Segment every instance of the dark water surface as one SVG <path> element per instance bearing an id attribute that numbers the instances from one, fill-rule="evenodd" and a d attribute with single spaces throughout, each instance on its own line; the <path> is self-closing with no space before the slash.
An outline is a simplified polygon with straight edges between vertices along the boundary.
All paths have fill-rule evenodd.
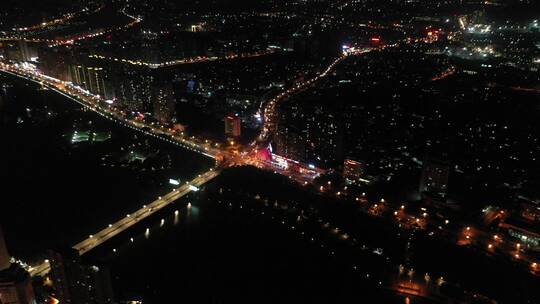
<path id="1" fill-rule="evenodd" d="M 214 161 L 208 158 L 149 137 L 81 108 L 78 104 L 49 90 L 42 90 L 37 85 L 0 74 L 0 156 L 1 204 L 0 219 L 13 255 L 27 259 L 33 259 L 49 248 L 71 246 L 101 229 L 110 223 L 152 201 L 158 196 L 171 191 L 172 187 L 169 183 L 169 178 L 188 180 L 212 166 Z M 72 143 L 74 131 L 95 133 L 105 139 L 110 135 L 110 140 Z M 148 156 L 143 164 L 131 155 Z"/>
<path id="2" fill-rule="evenodd" d="M 211 167 L 213 160 L 145 136 L 80 108 L 76 103 L 38 86 L 0 74 L 0 130 L 1 152 L 0 163 L 2 188 L 0 222 L 4 228 L 12 254 L 28 261 L 42 259 L 46 249 L 71 246 L 114 221 L 137 209 L 170 190 L 169 178 L 187 180 Z M 104 263 L 110 268 L 115 296 L 118 301 L 142 300 L 146 303 L 227 303 L 241 301 L 266 302 L 342 302 L 350 298 L 363 299 L 377 298 L 389 303 L 402 303 L 404 298 L 376 288 L 377 283 L 373 278 L 367 279 L 363 270 L 352 271 L 349 264 L 329 255 L 328 249 L 321 249 L 318 243 L 310 241 L 278 223 L 288 218 L 278 209 L 244 205 L 241 196 L 230 206 L 218 203 L 216 193 L 223 179 L 204 187 L 203 191 L 191 194 L 88 254 L 87 259 Z M 72 143 L 74 131 L 97 133 L 103 140 L 110 131 L 110 140 Z M 150 156 L 145 163 L 126 163 L 132 150 L 138 155 Z M 188 201 L 194 205 L 187 209 Z"/>

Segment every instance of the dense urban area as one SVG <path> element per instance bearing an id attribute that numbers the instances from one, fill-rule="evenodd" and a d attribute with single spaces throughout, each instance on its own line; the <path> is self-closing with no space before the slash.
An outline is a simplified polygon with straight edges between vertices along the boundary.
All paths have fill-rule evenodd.
<path id="1" fill-rule="evenodd" d="M 0 215 L 0 304 L 215 303 L 343 303 L 540 303 L 540 3 L 533 0 L 210 0 L 186 1 L 158 0 L 6 0 L 0 4 L 0 162 L 3 191 Z"/>

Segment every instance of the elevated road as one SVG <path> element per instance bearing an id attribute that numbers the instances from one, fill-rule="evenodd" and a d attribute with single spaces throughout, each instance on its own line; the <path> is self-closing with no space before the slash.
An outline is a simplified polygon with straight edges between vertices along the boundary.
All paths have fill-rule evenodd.
<path id="1" fill-rule="evenodd" d="M 159 211 L 186 195 L 193 191 L 197 191 L 199 187 L 218 176 L 220 172 L 216 170 L 212 169 L 197 177 L 162 197 L 159 197 L 158 199 L 112 224 L 72 247 L 79 252 L 80 256 L 97 247 Z M 40 264 L 31 267 L 27 269 L 32 276 L 45 275 L 50 271 L 50 264 L 47 259 Z"/>
<path id="2" fill-rule="evenodd" d="M 90 236 L 73 247 L 75 249 L 82 255 L 107 241 L 159 211 L 184 196 L 193 191 L 197 191 L 197 188 L 219 175 L 219 171 L 211 169 L 210 171 L 198 176 L 191 181 L 185 184 L 164 196 L 159 198 L 148 205 L 143 207 L 135 212 L 121 219 L 95 234 Z"/>
<path id="3" fill-rule="evenodd" d="M 217 154 L 219 145 L 192 137 L 182 136 L 166 128 L 156 126 L 134 119 L 129 119 L 120 111 L 111 106 L 99 97 L 88 92 L 67 82 L 44 75 L 34 70 L 30 70 L 20 66 L 8 64 L 0 63 L 0 71 L 37 83 L 54 91 L 72 100 L 106 118 L 133 129 L 173 144 L 215 159 Z"/>

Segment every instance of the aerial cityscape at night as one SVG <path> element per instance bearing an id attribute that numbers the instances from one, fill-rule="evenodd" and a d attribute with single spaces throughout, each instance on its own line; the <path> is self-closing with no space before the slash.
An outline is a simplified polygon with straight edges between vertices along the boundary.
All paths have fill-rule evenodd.
<path id="1" fill-rule="evenodd" d="M 3 0 L 0 4 L 0 180 L 0 304 L 315 303 L 479 303 L 540 304 L 540 1 L 532 0 Z"/>

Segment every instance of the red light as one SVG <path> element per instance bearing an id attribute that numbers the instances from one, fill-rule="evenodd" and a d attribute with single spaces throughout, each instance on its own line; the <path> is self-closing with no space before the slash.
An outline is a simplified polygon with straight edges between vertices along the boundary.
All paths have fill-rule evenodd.
<path id="1" fill-rule="evenodd" d="M 380 40 L 380 38 L 374 37 L 370 39 L 372 40 L 371 41 L 375 42 L 379 42 Z"/>

